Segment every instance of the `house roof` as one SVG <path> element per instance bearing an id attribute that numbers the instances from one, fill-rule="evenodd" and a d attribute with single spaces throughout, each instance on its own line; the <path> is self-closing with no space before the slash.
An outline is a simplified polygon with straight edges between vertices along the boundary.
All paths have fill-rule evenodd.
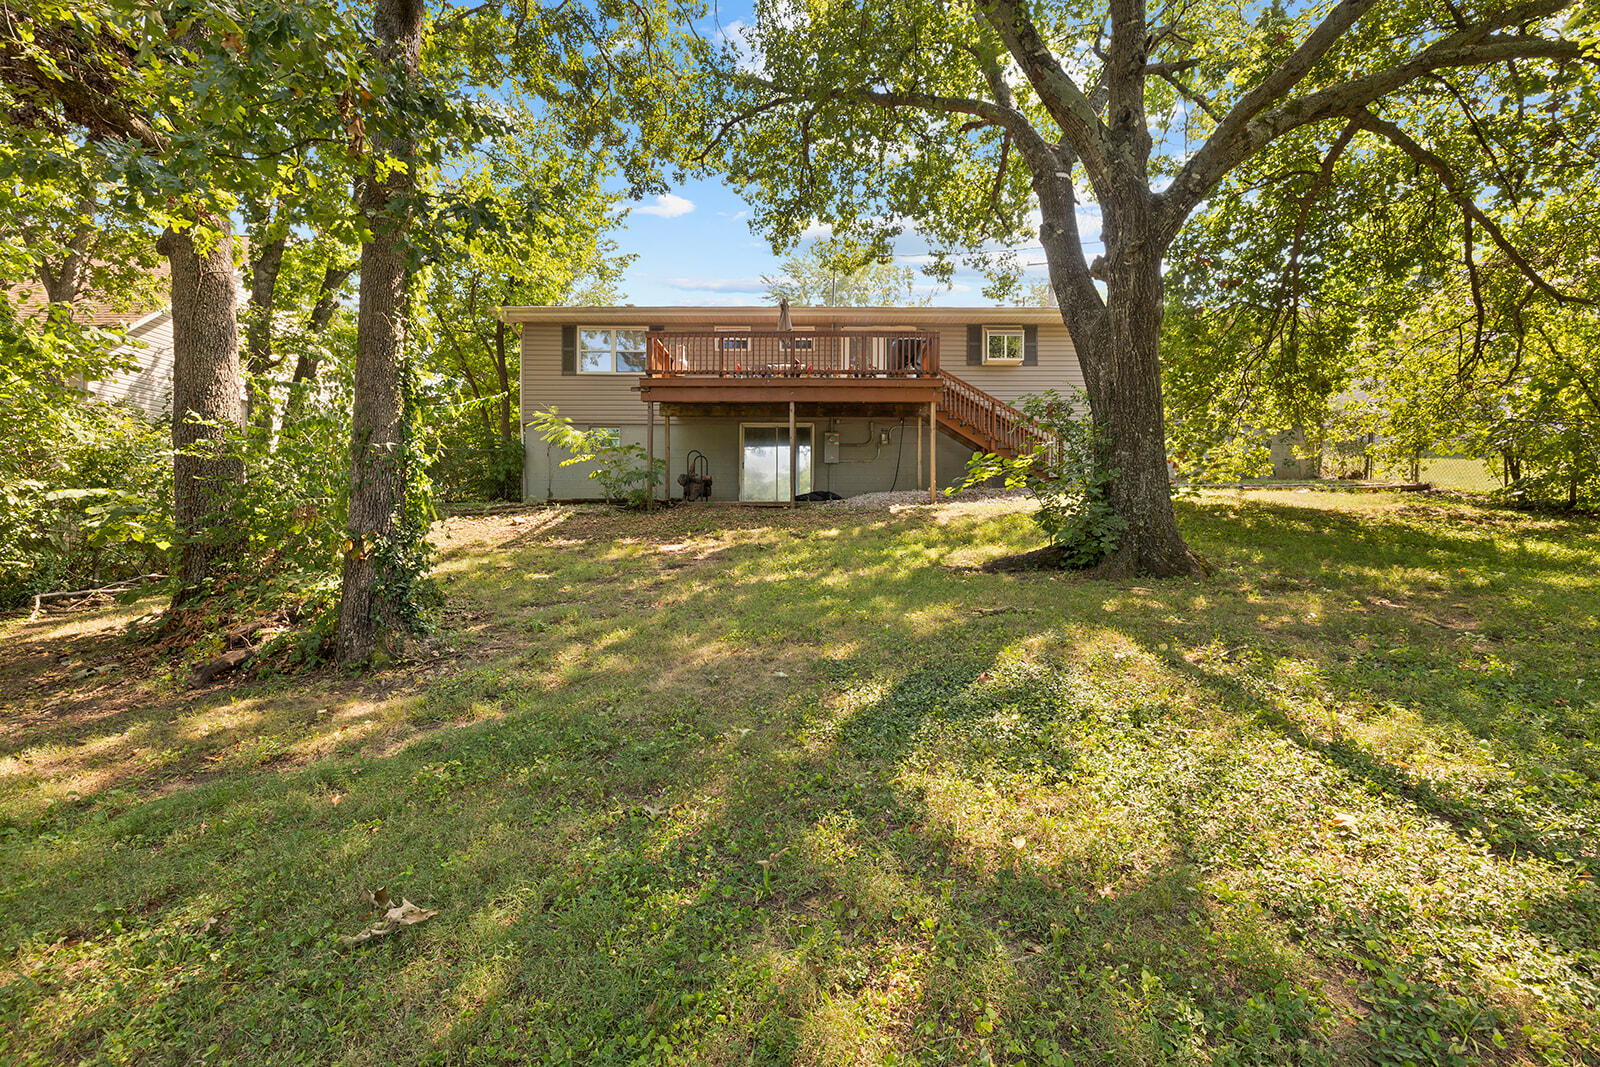
<path id="1" fill-rule="evenodd" d="M 731 306 L 513 306 L 499 308 L 499 318 L 508 323 L 543 324 L 592 324 L 598 326 L 617 324 L 703 324 L 708 321 L 729 325 L 770 325 L 776 329 L 778 310 L 774 304 Z M 943 307 L 919 306 L 836 307 L 795 306 L 790 309 L 793 324 L 809 326 L 880 324 L 888 326 L 965 323 L 1062 324 L 1061 313 L 1054 307 Z"/>
<path id="2" fill-rule="evenodd" d="M 166 308 L 165 299 L 139 300 L 114 299 L 105 294 L 82 294 L 74 304 L 73 320 L 79 323 L 101 327 L 126 327 L 145 319 Z M 40 314 L 48 303 L 43 284 L 34 279 L 6 286 L 7 296 L 22 319 Z M 154 274 L 165 275 L 168 269 L 164 264 L 153 270 Z"/>

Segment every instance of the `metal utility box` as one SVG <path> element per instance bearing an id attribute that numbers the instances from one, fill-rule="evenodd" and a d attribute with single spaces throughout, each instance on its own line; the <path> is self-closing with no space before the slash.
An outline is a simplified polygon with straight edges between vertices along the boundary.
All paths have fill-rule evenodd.
<path id="1" fill-rule="evenodd" d="M 823 436 L 823 463 L 839 463 L 840 434 L 836 432 L 826 432 Z"/>

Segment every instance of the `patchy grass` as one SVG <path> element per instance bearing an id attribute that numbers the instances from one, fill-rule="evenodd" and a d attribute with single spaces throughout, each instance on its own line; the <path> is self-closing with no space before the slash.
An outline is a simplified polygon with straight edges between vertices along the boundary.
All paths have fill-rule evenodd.
<path id="1" fill-rule="evenodd" d="M 1104 1063 L 1574 1063 L 1600 1060 L 1600 743 L 1600 524 L 1498 512 L 1421 497 L 1214 493 L 1180 505 L 1186 534 L 1219 568 L 1209 581 L 1117 586 L 1058 575 L 983 575 L 975 565 L 1037 543 L 1026 514 L 1009 504 L 871 513 L 821 507 L 796 513 L 715 508 L 633 517 L 580 508 L 452 520 L 440 534 L 449 623 L 413 664 L 380 679 L 272 679 L 191 694 L 135 658 L 110 611 L 0 633 L 0 1058 L 7 1062 Z M 337 945 L 366 922 L 358 891 L 383 886 L 441 914 L 355 951 Z"/>

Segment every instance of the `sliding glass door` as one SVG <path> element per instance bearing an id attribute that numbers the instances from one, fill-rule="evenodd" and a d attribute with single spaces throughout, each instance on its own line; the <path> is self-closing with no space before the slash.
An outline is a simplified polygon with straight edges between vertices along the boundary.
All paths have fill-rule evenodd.
<path id="1" fill-rule="evenodd" d="M 785 502 L 789 501 L 790 463 L 789 429 L 787 424 L 746 424 L 741 426 L 741 500 L 756 502 Z M 812 490 L 812 426 L 798 425 L 796 435 L 796 494 L 803 494 Z"/>

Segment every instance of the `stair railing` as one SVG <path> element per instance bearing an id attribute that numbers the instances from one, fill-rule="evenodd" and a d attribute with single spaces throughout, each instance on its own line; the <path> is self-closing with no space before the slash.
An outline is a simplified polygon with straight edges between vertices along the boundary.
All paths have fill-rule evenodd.
<path id="1" fill-rule="evenodd" d="M 986 446 L 988 451 L 1015 458 L 1028 454 L 1043 446 L 1046 452 L 1046 463 L 1051 462 L 1057 449 L 1055 438 L 1020 410 L 945 370 L 940 373 L 944 384 L 940 401 L 941 414 L 950 421 L 958 424 Z"/>

